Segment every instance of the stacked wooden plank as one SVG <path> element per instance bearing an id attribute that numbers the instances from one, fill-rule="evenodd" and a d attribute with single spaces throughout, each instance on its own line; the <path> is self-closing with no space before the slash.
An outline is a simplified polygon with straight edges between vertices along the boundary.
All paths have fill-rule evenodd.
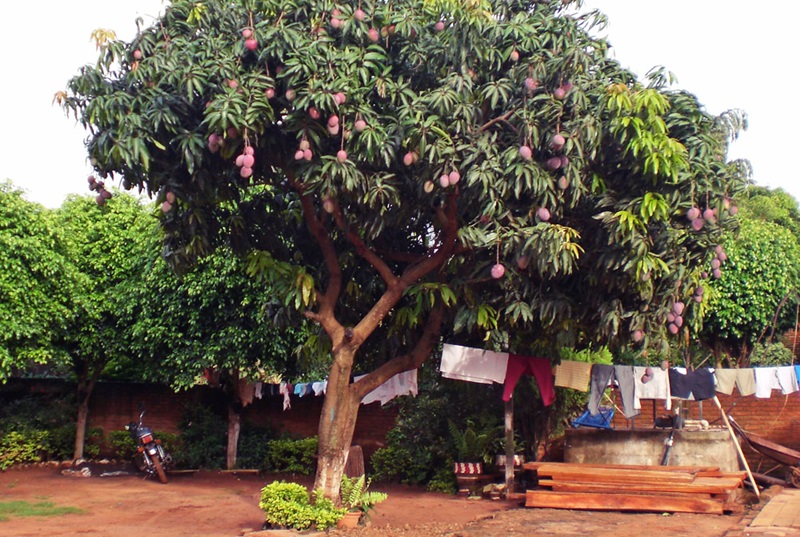
<path id="1" fill-rule="evenodd" d="M 538 476 L 539 489 L 526 491 L 526 507 L 604 510 L 703 513 L 722 514 L 726 511 L 735 510 L 735 491 L 742 486 L 746 472 L 723 472 L 717 467 L 606 465 L 537 462 L 523 464 L 524 470 L 535 470 Z"/>

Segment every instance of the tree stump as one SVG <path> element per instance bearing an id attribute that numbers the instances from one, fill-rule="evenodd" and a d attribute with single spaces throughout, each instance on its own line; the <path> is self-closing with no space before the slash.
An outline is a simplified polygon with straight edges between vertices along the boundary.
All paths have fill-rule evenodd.
<path id="1" fill-rule="evenodd" d="M 345 466 L 345 475 L 350 478 L 357 478 L 365 474 L 365 466 L 362 446 L 352 445 L 349 450 Z"/>

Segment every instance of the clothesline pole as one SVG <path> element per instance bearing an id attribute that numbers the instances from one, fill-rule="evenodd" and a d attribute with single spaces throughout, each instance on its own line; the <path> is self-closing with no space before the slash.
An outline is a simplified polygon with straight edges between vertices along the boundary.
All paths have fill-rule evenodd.
<path id="1" fill-rule="evenodd" d="M 504 422 L 506 451 L 505 452 L 505 470 L 506 498 L 509 498 L 514 489 L 515 447 L 514 442 L 513 397 L 505 402 Z"/>
<path id="2" fill-rule="evenodd" d="M 715 395 L 713 399 L 721 414 L 723 420 L 728 430 L 742 462 L 745 468 L 746 472 L 756 495 L 760 500 L 760 493 L 752 473 L 734 431 L 726 414 L 723 409 L 718 397 Z"/>

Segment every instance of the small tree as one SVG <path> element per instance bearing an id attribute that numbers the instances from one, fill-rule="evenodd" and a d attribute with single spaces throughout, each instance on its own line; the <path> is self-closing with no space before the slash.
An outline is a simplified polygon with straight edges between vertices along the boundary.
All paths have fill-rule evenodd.
<path id="1" fill-rule="evenodd" d="M 148 212 L 133 195 L 119 195 L 99 206 L 92 196 L 70 196 L 55 213 L 55 221 L 59 229 L 64 232 L 70 258 L 80 273 L 79 283 L 73 287 L 75 314 L 59 341 L 60 346 L 68 354 L 66 361 L 77 383 L 77 411 L 74 459 L 83 458 L 90 399 L 97 381 L 111 369 L 125 368 L 131 357 L 127 311 L 138 280 L 135 269 L 153 243 L 147 239 L 155 230 Z"/>
<path id="2" fill-rule="evenodd" d="M 746 366 L 749 355 L 758 341 L 765 343 L 794 324 L 800 279 L 800 241 L 796 232 L 797 223 L 796 215 L 781 207 L 786 204 L 786 195 L 778 192 L 768 197 L 761 188 L 743 197 L 741 223 L 736 233 L 727 233 L 722 242 L 728 260 L 709 290 L 707 303 L 709 310 L 702 339 L 728 356 L 735 365 Z M 711 274 L 714 269 L 710 265 L 706 270 Z"/>
<path id="3" fill-rule="evenodd" d="M 224 392 L 228 401 L 227 468 L 235 469 L 238 442 L 244 408 L 253 401 L 253 382 L 277 375 L 297 376 L 298 367 L 295 358 L 307 332 L 307 321 L 290 325 L 290 317 L 284 315 L 274 299 L 258 281 L 246 275 L 244 262 L 227 248 L 221 248 L 180 275 L 174 273 L 155 249 L 150 250 L 150 255 L 140 260 L 138 285 L 129 298 L 128 310 L 132 343 L 131 350 L 139 359 L 151 379 L 170 383 L 176 390 L 194 386 L 207 371 L 218 379 L 214 384 Z M 155 235 L 149 243 L 156 248 L 161 236 Z"/>

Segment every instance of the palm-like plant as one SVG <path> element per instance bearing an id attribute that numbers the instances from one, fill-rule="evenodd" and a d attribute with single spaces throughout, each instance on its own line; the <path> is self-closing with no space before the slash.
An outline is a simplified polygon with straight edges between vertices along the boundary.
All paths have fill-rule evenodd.
<path id="1" fill-rule="evenodd" d="M 371 491 L 368 490 L 371 480 L 366 478 L 364 474 L 360 476 L 351 478 L 346 476 L 342 476 L 340 491 L 342 506 L 349 511 L 359 511 L 364 515 L 368 516 L 369 511 L 373 509 L 375 505 L 387 499 L 389 495 L 383 492 Z"/>

